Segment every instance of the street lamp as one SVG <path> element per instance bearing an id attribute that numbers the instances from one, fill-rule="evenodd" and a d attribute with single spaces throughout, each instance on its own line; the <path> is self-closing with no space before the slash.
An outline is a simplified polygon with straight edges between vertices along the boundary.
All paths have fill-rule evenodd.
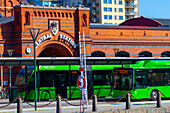
<path id="1" fill-rule="evenodd" d="M 12 101 L 11 98 L 11 70 L 13 66 L 8 66 L 8 67 L 10 70 L 10 79 L 9 77 L 10 81 L 9 83 L 10 87 L 9 100 Z M 15 49 L 10 49 L 8 50 L 7 51 L 10 58 L 11 58 L 12 54 L 14 50 Z"/>
<path id="2" fill-rule="evenodd" d="M 34 28 L 30 28 L 29 30 L 33 39 L 34 43 L 34 69 L 35 83 L 35 110 L 37 110 L 36 105 L 37 107 L 37 100 L 36 95 L 37 83 L 36 70 L 36 46 L 35 42 L 37 37 L 39 33 L 39 30 L 41 29 Z"/>
<path id="3" fill-rule="evenodd" d="M 114 49 L 115 57 L 117 57 L 117 54 L 119 50 L 118 48 L 114 48 L 113 51 Z"/>

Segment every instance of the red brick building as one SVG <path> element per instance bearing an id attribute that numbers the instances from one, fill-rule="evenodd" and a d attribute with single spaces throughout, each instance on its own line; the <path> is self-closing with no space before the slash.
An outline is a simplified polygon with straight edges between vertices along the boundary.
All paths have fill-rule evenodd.
<path id="1" fill-rule="evenodd" d="M 85 31 L 86 53 L 87 57 L 94 56 L 115 57 L 115 53 L 114 50 L 117 49 L 118 51 L 116 56 L 119 57 L 140 57 L 138 56 L 153 57 L 170 56 L 170 27 L 165 27 L 160 23 L 154 20 L 143 17 L 126 21 L 118 26 L 111 25 L 89 24 L 89 9 L 82 6 L 76 7 L 58 7 L 38 6 L 22 4 L 14 6 L 14 17 L 8 17 L 0 18 L 0 28 L 1 32 L 0 37 L 0 51 L 1 57 L 8 57 L 7 50 L 10 49 L 14 49 L 13 57 L 34 57 L 33 45 L 33 41 L 28 28 L 39 28 L 40 30 L 39 34 L 36 41 L 36 53 L 37 57 L 78 57 L 79 55 L 79 48 L 75 46 L 79 43 L 79 31 Z M 1 87 L 3 87 L 2 82 L 5 81 L 9 81 L 9 67 L 1 67 Z M 21 68 L 13 67 L 12 70 L 12 83 L 13 85 L 18 73 Z M 85 21 L 81 27 L 82 20 Z M 31 52 L 26 50 L 31 48 Z"/>

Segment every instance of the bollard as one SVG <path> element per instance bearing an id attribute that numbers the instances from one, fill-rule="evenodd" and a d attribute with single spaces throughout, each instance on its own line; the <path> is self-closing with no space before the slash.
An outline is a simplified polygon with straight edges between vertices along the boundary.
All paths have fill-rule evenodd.
<path id="1" fill-rule="evenodd" d="M 19 98 L 17 102 L 17 113 L 22 113 L 22 101 L 20 97 Z"/>
<path id="2" fill-rule="evenodd" d="M 157 107 L 161 107 L 161 95 L 159 91 L 158 90 L 157 97 Z"/>
<path id="3" fill-rule="evenodd" d="M 94 95 L 93 100 L 93 104 L 92 111 L 97 111 L 97 95 Z"/>
<path id="4" fill-rule="evenodd" d="M 127 93 L 126 98 L 126 109 L 130 109 L 131 108 L 131 104 L 130 95 L 131 94 Z"/>
<path id="5" fill-rule="evenodd" d="M 61 96 L 58 96 L 57 99 L 57 104 L 56 113 L 62 113 L 61 110 Z"/>

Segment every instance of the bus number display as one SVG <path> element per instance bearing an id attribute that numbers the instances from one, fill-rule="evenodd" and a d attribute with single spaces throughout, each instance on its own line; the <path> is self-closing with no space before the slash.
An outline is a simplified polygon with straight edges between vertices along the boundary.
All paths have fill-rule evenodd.
<path id="1" fill-rule="evenodd" d="M 115 72 L 115 74 L 128 74 L 128 70 L 124 70 L 116 69 Z"/>

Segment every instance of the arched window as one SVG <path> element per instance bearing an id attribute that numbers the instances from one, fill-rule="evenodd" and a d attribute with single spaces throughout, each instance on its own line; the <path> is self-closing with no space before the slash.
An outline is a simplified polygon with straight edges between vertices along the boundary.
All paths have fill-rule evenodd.
<path id="1" fill-rule="evenodd" d="M 38 16 L 41 17 L 41 13 L 39 12 L 38 11 Z"/>
<path id="2" fill-rule="evenodd" d="M 54 17 L 57 17 L 56 12 L 54 12 Z"/>
<path id="3" fill-rule="evenodd" d="M 83 14 L 82 17 L 83 26 L 87 26 L 87 18 L 86 14 Z"/>
<path id="4" fill-rule="evenodd" d="M 130 57 L 129 53 L 128 53 L 124 51 L 121 51 L 117 52 L 116 58 L 117 57 Z"/>
<path id="5" fill-rule="evenodd" d="M 60 17 L 60 13 L 58 11 L 58 17 Z"/>
<path id="6" fill-rule="evenodd" d="M 15 24 L 19 24 L 19 13 L 17 11 L 14 15 L 15 15 L 14 18 L 15 16 L 14 20 L 15 18 Z"/>
<path id="7" fill-rule="evenodd" d="M 53 17 L 53 15 L 51 11 L 50 13 L 50 17 Z"/>
<path id="8" fill-rule="evenodd" d="M 27 11 L 25 14 L 25 23 L 26 25 L 30 24 L 30 13 Z"/>
<path id="9" fill-rule="evenodd" d="M 69 14 L 70 18 L 72 18 L 72 14 L 70 12 Z"/>
<path id="10" fill-rule="evenodd" d="M 34 15 L 36 18 L 37 14 L 36 11 L 34 11 Z"/>
<path id="11" fill-rule="evenodd" d="M 96 51 L 90 54 L 92 55 L 90 56 L 95 57 L 105 57 L 105 53 L 98 51 Z"/>
<path id="12" fill-rule="evenodd" d="M 45 17 L 45 13 L 43 12 L 42 11 L 42 16 Z"/>
<path id="13" fill-rule="evenodd" d="M 161 57 L 170 57 L 170 52 L 168 51 L 164 51 L 166 52 L 161 53 Z"/>
<path id="14" fill-rule="evenodd" d="M 65 13 L 66 17 L 67 19 L 68 17 L 68 13 Z"/>
<path id="15" fill-rule="evenodd" d="M 48 12 L 46 12 L 46 16 L 49 17 Z"/>
<path id="16" fill-rule="evenodd" d="M 139 57 L 152 57 L 152 53 L 151 53 L 147 51 L 142 51 L 144 52 L 139 53 Z"/>
<path id="17" fill-rule="evenodd" d="M 64 13 L 62 11 L 62 17 L 64 17 Z"/>
<path id="18" fill-rule="evenodd" d="M 12 1 L 8 1 L 10 2 L 10 7 L 13 7 L 13 2 Z M 11 16 L 13 16 L 13 9 L 10 10 Z"/>

